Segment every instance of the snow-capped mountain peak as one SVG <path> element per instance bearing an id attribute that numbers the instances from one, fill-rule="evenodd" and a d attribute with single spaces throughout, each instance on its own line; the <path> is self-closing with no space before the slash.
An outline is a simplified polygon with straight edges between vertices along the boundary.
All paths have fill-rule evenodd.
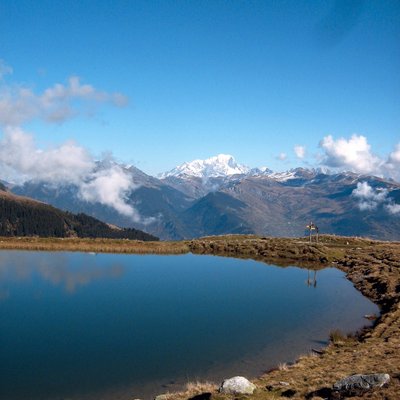
<path id="1" fill-rule="evenodd" d="M 161 174 L 159 178 L 163 179 L 169 177 L 182 177 L 186 176 L 197 177 L 205 179 L 209 178 L 230 176 L 247 174 L 250 170 L 250 168 L 246 166 L 237 163 L 233 156 L 224 154 L 219 154 L 219 155 L 203 160 L 198 159 L 190 162 L 186 162 L 165 173 Z"/>

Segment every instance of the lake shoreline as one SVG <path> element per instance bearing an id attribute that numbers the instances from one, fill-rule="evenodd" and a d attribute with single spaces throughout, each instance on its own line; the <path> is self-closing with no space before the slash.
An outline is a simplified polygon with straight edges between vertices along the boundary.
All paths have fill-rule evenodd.
<path id="1" fill-rule="evenodd" d="M 325 235 L 320 237 L 320 243 L 310 243 L 306 238 L 271 238 L 248 235 L 229 235 L 225 236 L 210 237 L 178 242 L 147 242 L 124 240 L 100 239 L 80 239 L 72 238 L 64 239 L 42 238 L 0 238 L 0 249 L 59 251 L 101 252 L 135 254 L 207 254 L 243 258 L 248 258 L 284 266 L 289 265 L 318 269 L 328 265 L 332 265 L 344 271 L 347 277 L 361 293 L 379 305 L 381 312 L 373 327 L 360 332 L 357 336 L 336 341 L 312 354 L 302 356 L 294 364 L 281 366 L 254 380 L 257 388 L 254 394 L 245 398 L 252 399 L 270 399 L 278 397 L 289 388 L 294 391 L 293 398 L 314 398 L 330 388 L 338 380 L 350 374 L 380 372 L 389 373 L 392 377 L 389 388 L 379 390 L 371 395 L 369 399 L 394 398 L 400 391 L 400 313 L 400 242 L 385 242 L 366 239 Z M 216 392 L 216 386 L 211 385 L 193 384 L 188 386 L 188 391 L 170 394 L 166 399 L 186 400 L 204 392 L 211 393 L 211 398 L 217 400 L 230 398 Z"/>

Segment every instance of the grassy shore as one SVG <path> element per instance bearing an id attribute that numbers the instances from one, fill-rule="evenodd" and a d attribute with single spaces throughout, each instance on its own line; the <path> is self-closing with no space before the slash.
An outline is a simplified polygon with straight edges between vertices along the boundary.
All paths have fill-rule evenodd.
<path id="1" fill-rule="evenodd" d="M 112 239 L 68 238 L 50 238 L 28 237 L 0 237 L 0 249 L 19 250 L 57 251 L 73 251 L 84 252 L 107 253 L 155 254 L 182 254 L 190 252 L 187 242 L 182 241 L 168 242 L 156 241 L 152 242 L 121 239 Z"/>
<path id="2" fill-rule="evenodd" d="M 366 239 L 331 236 L 322 236 L 319 243 L 310 243 L 305 239 L 283 238 L 262 238 L 248 235 L 244 236 L 232 235 L 233 236 L 210 237 L 178 242 L 146 242 L 123 240 L 87 239 L 0 238 L 0 249 L 16 249 L 58 251 L 79 251 L 147 254 L 183 254 L 188 252 L 255 259 L 269 263 L 305 266 L 317 269 L 327 265 L 333 265 L 343 270 L 356 288 L 381 307 L 381 315 L 372 328 L 352 337 L 343 337 L 337 332 L 332 334 L 333 341 L 328 347 L 300 357 L 295 363 L 288 365 L 284 364 L 253 381 L 258 387 L 253 395 L 241 396 L 230 396 L 219 394 L 215 384 L 198 382 L 189 384 L 187 390 L 177 393 L 172 393 L 165 397 L 173 400 L 205 399 L 220 400 L 237 399 L 270 400 L 284 398 L 290 393 L 292 399 L 320 399 L 329 397 L 329 390 L 336 381 L 350 374 L 383 372 L 391 375 L 391 382 L 388 388 L 383 388 L 361 398 L 398 400 L 400 392 L 400 243 L 375 241 Z"/>

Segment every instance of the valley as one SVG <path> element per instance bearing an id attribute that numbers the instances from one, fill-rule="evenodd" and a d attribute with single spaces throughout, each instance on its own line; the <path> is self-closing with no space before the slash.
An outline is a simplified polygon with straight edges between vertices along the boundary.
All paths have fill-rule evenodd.
<path id="1" fill-rule="evenodd" d="M 284 172 L 273 172 L 266 167 L 250 169 L 237 163 L 231 156 L 222 155 L 206 160 L 197 160 L 179 167 L 156 178 L 146 174 L 135 167 L 118 165 L 136 188 L 126 193 L 125 203 L 136 210 L 141 217 L 133 221 L 131 217 L 120 213 L 114 208 L 100 202 L 83 200 L 75 184 L 59 185 L 44 181 L 26 181 L 23 185 L 8 184 L 9 190 L 16 194 L 33 198 L 70 212 L 86 214 L 117 226 L 140 229 L 164 240 L 176 240 L 189 239 L 206 235 L 235 234 L 250 234 L 280 236 L 300 236 L 304 233 L 306 224 L 313 220 L 324 234 L 353 235 L 385 240 L 400 240 L 400 184 L 392 180 L 349 172 L 336 172 L 319 169 L 298 168 Z"/>

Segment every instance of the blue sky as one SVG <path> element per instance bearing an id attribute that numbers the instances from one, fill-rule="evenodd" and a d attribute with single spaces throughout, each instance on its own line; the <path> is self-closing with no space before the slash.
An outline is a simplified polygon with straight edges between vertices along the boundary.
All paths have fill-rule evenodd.
<path id="1" fill-rule="evenodd" d="M 39 148 L 60 145 L 71 139 L 96 156 L 110 152 L 120 161 L 131 163 L 148 173 L 155 174 L 172 168 L 177 164 L 197 158 L 207 158 L 219 153 L 233 154 L 239 162 L 252 166 L 267 166 L 277 171 L 297 166 L 317 165 L 323 158 L 329 166 L 341 161 L 334 147 L 319 147 L 320 141 L 332 134 L 335 147 L 341 137 L 349 145 L 352 135 L 364 136 L 371 147 L 365 150 L 374 159 L 386 159 L 400 141 L 400 1 L 390 1 L 216 1 L 15 1 L 0 2 L 0 70 L 2 93 L 22 87 L 37 95 L 59 83 L 66 87 L 71 76 L 79 76 L 80 85 L 89 84 L 96 93 L 89 99 L 78 96 L 71 101 L 72 114 L 54 122 L 35 111 L 17 123 L 32 134 Z M 295 145 L 305 147 L 304 157 L 298 158 L 293 150 Z M 114 101 L 114 92 L 126 96 L 128 103 Z"/>

